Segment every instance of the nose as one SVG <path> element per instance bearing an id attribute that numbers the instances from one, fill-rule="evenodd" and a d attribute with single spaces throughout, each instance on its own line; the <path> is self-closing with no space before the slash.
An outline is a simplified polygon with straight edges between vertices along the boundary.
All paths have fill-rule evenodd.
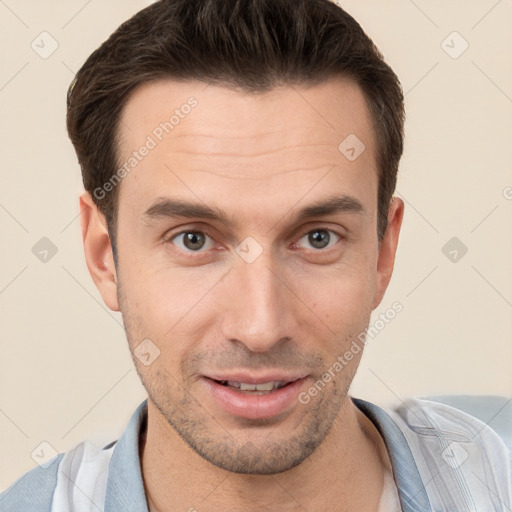
<path id="1" fill-rule="evenodd" d="M 225 284 L 226 301 L 223 313 L 222 328 L 225 339 L 235 342 L 241 342 L 250 350 L 254 352 L 264 352 L 270 350 L 273 346 L 288 340 L 294 337 L 295 319 L 293 294 L 287 286 L 286 276 L 277 266 L 272 263 L 272 258 L 262 254 L 256 261 L 249 263 L 240 258 L 235 264 Z"/>

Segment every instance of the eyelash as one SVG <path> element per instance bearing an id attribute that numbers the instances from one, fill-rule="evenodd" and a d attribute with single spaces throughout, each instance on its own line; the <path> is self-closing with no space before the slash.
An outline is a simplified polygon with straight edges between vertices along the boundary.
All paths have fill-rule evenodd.
<path id="1" fill-rule="evenodd" d="M 342 235 L 335 231 L 326 227 L 320 227 L 316 228 L 310 229 L 301 234 L 292 246 L 295 247 L 301 239 L 308 235 L 317 231 L 325 231 L 339 239 L 326 248 L 317 249 L 313 248 L 305 249 L 310 253 L 318 254 L 327 253 L 340 241 L 344 239 Z M 188 233 L 200 233 L 207 236 L 215 245 L 216 243 L 215 238 L 206 229 L 195 229 L 193 228 L 180 231 L 180 232 L 172 234 L 164 239 L 164 243 L 170 243 L 174 245 L 173 241 L 177 238 Z M 177 247 L 178 250 L 189 255 L 197 254 L 197 257 L 204 255 L 208 250 L 199 249 L 198 251 L 186 250 Z"/>

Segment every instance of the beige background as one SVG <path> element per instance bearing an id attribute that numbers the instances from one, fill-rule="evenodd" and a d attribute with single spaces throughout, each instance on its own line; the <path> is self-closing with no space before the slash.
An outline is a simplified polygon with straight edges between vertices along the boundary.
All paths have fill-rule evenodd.
<path id="1" fill-rule="evenodd" d="M 512 395 L 512 187 L 512 71 L 510 57 L 512 49 L 512 2 L 508 0 L 341 0 L 341 5 L 357 18 L 379 46 L 403 82 L 408 110 L 406 153 L 402 163 L 398 191 L 407 208 L 394 279 L 380 312 L 399 300 L 404 310 L 369 344 L 352 393 L 386 406 L 412 394 L 459 393 Z M 61 453 L 87 438 L 101 445 L 118 437 L 133 409 L 145 396 L 127 350 L 121 317 L 105 308 L 85 266 L 78 217 L 78 196 L 82 189 L 78 165 L 65 131 L 65 93 L 73 75 L 89 54 L 125 19 L 149 3 L 142 0 L 69 0 L 65 1 L 4 0 L 0 2 L 0 34 L 3 50 L 0 72 L 1 148 L 0 220 L 2 233 L 0 276 L 1 339 L 0 384 L 0 489 L 4 489 L 18 476 L 36 465 L 30 454 L 45 441 Z M 45 60 L 30 47 L 43 30 L 51 34 L 60 47 Z M 48 237 L 59 251 L 44 264 L 31 251 L 42 237 Z M 467 246 L 468 253 L 454 264 L 441 249 L 454 236 Z M 470 47 L 456 59 L 451 56 L 463 49 L 464 39 Z M 45 49 L 51 49 L 51 40 L 46 38 Z"/>

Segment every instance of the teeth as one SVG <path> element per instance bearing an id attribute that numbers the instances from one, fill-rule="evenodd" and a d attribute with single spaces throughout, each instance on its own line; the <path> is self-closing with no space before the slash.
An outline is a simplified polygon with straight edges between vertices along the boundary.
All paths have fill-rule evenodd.
<path id="1" fill-rule="evenodd" d="M 242 391 L 271 391 L 274 389 L 278 389 L 282 387 L 287 383 L 283 382 L 270 382 L 258 384 L 253 384 L 243 383 L 232 381 L 227 381 L 227 385 L 233 387 L 238 388 Z"/>

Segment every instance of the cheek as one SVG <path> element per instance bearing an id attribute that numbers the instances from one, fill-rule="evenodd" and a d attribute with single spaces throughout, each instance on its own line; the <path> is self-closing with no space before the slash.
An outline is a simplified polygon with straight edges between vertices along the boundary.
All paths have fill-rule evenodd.
<path id="1" fill-rule="evenodd" d="M 324 300 L 320 310 L 324 312 L 322 316 L 331 333 L 338 340 L 345 340 L 350 337 L 355 337 L 361 331 L 367 327 L 372 310 L 371 306 L 372 302 L 370 297 L 366 290 L 331 290 L 329 297 Z"/>
<path id="2" fill-rule="evenodd" d="M 365 327 L 371 313 L 376 280 L 375 262 L 361 259 L 358 265 L 342 265 L 325 273 L 325 269 L 319 272 L 311 273 L 301 277 L 300 281 L 303 292 L 304 302 L 311 304 L 314 311 L 326 323 L 330 330 L 339 333 L 359 327 Z"/>
<path id="3" fill-rule="evenodd" d="M 171 265 L 167 262 L 151 262 L 150 254 L 137 260 L 128 261 L 123 268 L 123 288 L 124 296 L 128 301 L 131 311 L 136 312 L 137 316 L 161 338 L 171 330 L 179 329 L 189 315 L 197 310 L 204 310 L 204 305 L 208 303 L 209 296 L 211 292 L 224 276 L 221 269 L 210 266 L 185 268 Z"/>
<path id="4" fill-rule="evenodd" d="M 367 283 L 358 278 L 345 276 L 344 281 L 333 282 L 327 291 L 318 302 L 318 314 L 322 316 L 324 325 L 328 328 L 328 338 L 325 342 L 325 372 L 331 371 L 330 375 L 324 375 L 322 379 L 330 379 L 334 373 L 333 379 L 338 389 L 347 390 L 354 377 L 363 353 L 365 331 L 369 325 L 372 309 L 372 296 L 371 289 Z"/>
<path id="5" fill-rule="evenodd" d="M 161 380 L 172 387 L 183 378 L 181 363 L 189 357 L 190 352 L 203 345 L 208 335 L 215 327 L 215 322 L 218 317 L 218 310 L 215 306 L 215 282 L 211 276 L 193 276 L 182 271 L 167 271 L 149 272 L 134 272 L 135 277 L 123 290 L 124 299 L 120 305 L 132 353 L 135 355 L 134 361 L 138 368 L 138 372 L 145 383 L 156 385 Z M 142 341 L 148 339 L 154 343 L 159 354 L 157 359 L 148 367 L 137 360 L 137 348 Z"/>

